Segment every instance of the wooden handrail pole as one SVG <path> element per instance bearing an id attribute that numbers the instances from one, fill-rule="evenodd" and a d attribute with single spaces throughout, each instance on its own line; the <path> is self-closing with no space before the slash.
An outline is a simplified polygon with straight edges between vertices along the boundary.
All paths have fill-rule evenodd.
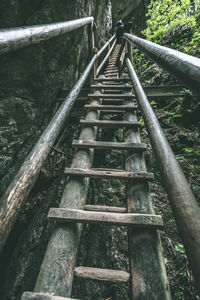
<path id="1" fill-rule="evenodd" d="M 42 41 L 48 40 L 57 36 L 59 36 L 79 28 L 85 25 L 92 23 L 94 19 L 92 16 L 84 18 L 62 22 L 47 24 L 19 27 L 15 28 L 1 29 L 0 32 L 0 54 L 9 52 L 41 42 Z"/>
<path id="2" fill-rule="evenodd" d="M 175 50 L 167 47 L 162 46 L 146 40 L 138 37 L 132 34 L 124 33 L 123 37 L 130 42 L 134 44 L 134 46 L 141 50 L 145 54 L 165 69 L 166 69 L 172 74 L 180 80 L 187 86 L 193 90 L 199 97 L 200 87 L 200 59 L 196 57 Z"/>
<path id="3" fill-rule="evenodd" d="M 173 211 L 174 217 L 180 233 L 189 261 L 197 287 L 200 287 L 200 209 L 187 182 L 185 177 L 166 138 L 154 113 L 143 89 L 129 59 L 127 57 L 126 62 L 134 89 L 139 107 L 140 107 L 144 120 L 158 164 L 168 196 Z"/>

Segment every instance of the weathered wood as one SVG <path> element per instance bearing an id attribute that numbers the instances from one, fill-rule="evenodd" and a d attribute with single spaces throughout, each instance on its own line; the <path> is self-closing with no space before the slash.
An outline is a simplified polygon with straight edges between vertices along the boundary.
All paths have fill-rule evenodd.
<path id="1" fill-rule="evenodd" d="M 124 105 L 95 105 L 87 104 L 83 106 L 86 107 L 84 108 L 91 110 L 121 110 L 128 111 L 135 110 L 139 107 L 136 105 L 132 104 L 128 106 Z"/>
<path id="2" fill-rule="evenodd" d="M 148 41 L 131 34 L 125 33 L 123 37 L 133 44 L 142 51 L 148 56 L 164 68 L 166 69 L 176 77 L 183 82 L 189 87 L 194 90 L 199 97 L 200 87 L 200 59 L 196 57 L 180 52 L 170 48 L 155 44 L 155 43 Z"/>
<path id="3" fill-rule="evenodd" d="M 57 36 L 59 36 L 93 22 L 95 18 L 91 17 L 88 17 L 79 19 L 63 22 L 54 23 L 30 26 L 25 26 L 16 28 L 0 29 L 0 54 L 12 51 L 38 43 L 42 41 L 48 40 Z"/>
<path id="4" fill-rule="evenodd" d="M 124 112 L 121 110 L 101 110 L 100 113 L 101 115 L 105 114 L 103 115 L 108 114 L 106 115 L 111 114 L 119 114 Z"/>
<path id="5" fill-rule="evenodd" d="M 132 299 L 138 300 L 141 299 L 169 300 L 170 296 L 169 287 L 163 259 L 162 256 L 159 234 L 156 229 L 149 230 L 148 228 L 138 229 L 128 227 L 128 236 L 129 254 L 131 278 L 131 287 Z M 129 213 L 155 214 L 152 206 L 147 182 L 142 182 L 129 181 L 126 186 L 127 208 Z M 125 158 L 125 171 L 146 172 L 146 168 L 144 156 L 143 152 L 134 153 L 127 150 Z M 138 131 L 132 129 L 124 132 L 124 142 L 140 143 L 141 141 L 140 136 Z M 130 112 L 126 112 L 124 115 L 124 120 L 133 122 L 137 121 L 137 117 L 136 113 Z M 131 101 L 126 101 L 127 106 Z"/>
<path id="6" fill-rule="evenodd" d="M 120 99 L 131 98 L 131 99 L 135 98 L 135 95 L 133 94 L 101 94 L 101 96 L 94 94 L 88 94 L 88 97 L 92 99 L 96 99 L 100 97 L 101 99 L 105 98 L 114 99 Z"/>
<path id="7" fill-rule="evenodd" d="M 95 55 L 87 66 L 85 70 L 76 84 L 72 90 L 61 105 L 56 113 L 32 150 L 20 168 L 18 172 L 3 195 L 0 202 L 0 250 L 2 249 L 9 234 L 15 222 L 19 212 L 36 180 L 39 173 L 41 167 L 43 163 L 47 157 L 60 131 L 63 126 L 70 111 L 75 101 L 78 96 L 80 91 L 87 79 L 93 67 L 95 61 L 97 57 Z"/>
<path id="8" fill-rule="evenodd" d="M 94 89 L 110 89 L 108 88 L 116 89 L 114 88 L 121 89 L 132 89 L 132 86 L 130 85 L 114 85 L 106 84 L 102 85 L 102 84 L 100 85 L 91 85 L 91 88 Z"/>
<path id="9" fill-rule="evenodd" d="M 63 222 L 81 223 L 94 224 L 99 224 L 114 225 L 125 226 L 129 225 L 133 226 L 137 228 L 142 228 L 146 227 L 151 228 L 160 228 L 163 226 L 162 217 L 158 215 L 146 214 L 119 213 L 106 212 L 92 211 L 79 210 L 75 209 L 51 208 L 50 209 L 48 215 L 48 219 L 52 221 Z"/>
<path id="10" fill-rule="evenodd" d="M 77 267 L 76 266 L 74 275 L 81 278 L 91 279 L 96 280 L 114 282 L 121 282 L 125 283 L 129 281 L 130 275 L 128 272 L 115 270 L 105 269 L 96 268 L 82 267 Z"/>
<path id="11" fill-rule="evenodd" d="M 127 211 L 128 210 L 124 207 L 107 206 L 99 205 L 85 205 L 84 208 L 84 210 L 93 211 L 109 212 L 118 213 L 126 213 Z"/>
<path id="12" fill-rule="evenodd" d="M 116 78 L 114 81 L 118 82 L 121 81 L 130 81 L 130 78 L 129 78 L 119 77 L 121 78 Z M 94 81 L 111 81 L 111 80 L 110 78 L 95 78 Z M 113 80 L 112 78 L 112 82 Z"/>
<path id="13" fill-rule="evenodd" d="M 28 292 L 24 292 L 22 296 L 21 300 L 78 300 L 80 299 L 62 297 L 58 296 L 54 296 L 53 294 L 45 293 L 38 293 Z"/>
<path id="14" fill-rule="evenodd" d="M 111 89 L 113 90 L 106 90 L 107 95 L 108 94 L 112 94 L 113 92 L 116 93 L 120 93 L 121 92 L 120 88 L 119 90 L 115 89 L 116 90 Z"/>
<path id="15" fill-rule="evenodd" d="M 80 241 L 82 229 L 82 224 L 64 224 L 60 223 L 55 229 L 49 241 L 34 291 L 37 292 L 45 292 L 54 293 L 61 296 L 70 297 L 72 288 L 73 276 L 73 269 L 74 269 L 78 253 L 78 248 Z M 84 207 L 86 200 L 89 184 L 89 180 L 85 178 L 77 178 L 79 177 L 69 179 L 64 190 L 60 205 L 61 208 L 72 208 L 79 209 Z M 71 166 L 74 167 L 79 166 L 82 168 L 90 168 L 93 160 L 93 150 L 81 149 L 75 152 Z M 85 128 L 81 131 L 80 138 L 82 140 L 95 140 L 96 136 L 96 129 L 91 127 L 89 128 Z M 87 120 L 98 118 L 98 113 L 89 112 L 86 117 Z M 95 100 L 92 104 L 99 104 L 99 100 Z"/>
<path id="16" fill-rule="evenodd" d="M 83 148 L 87 148 L 104 149 L 110 149 L 129 150 L 139 151 L 147 149 L 146 148 L 146 144 L 142 143 L 133 143 L 119 142 L 121 143 L 113 142 L 94 141 L 87 141 L 77 140 L 73 140 L 73 144 L 72 142 L 73 147 Z"/>
<path id="17" fill-rule="evenodd" d="M 127 58 L 127 64 L 133 85 L 134 85 L 138 100 L 151 141 L 152 146 L 155 153 L 163 180 L 174 214 L 175 220 L 178 226 L 186 251 L 193 273 L 197 287 L 200 287 L 200 209 L 189 187 L 185 177 L 165 136 L 144 92 L 135 72 L 129 60 Z"/>
<path id="18" fill-rule="evenodd" d="M 65 174 L 76 176 L 80 176 L 94 178 L 114 178 L 123 179 L 146 180 L 152 180 L 154 177 L 153 173 L 141 172 L 126 172 L 118 170 L 114 171 L 97 171 L 94 169 L 90 169 L 72 168 L 65 168 Z"/>
<path id="19" fill-rule="evenodd" d="M 111 128 L 124 128 L 122 127 L 129 128 L 140 128 L 141 126 L 140 122 L 130 122 L 122 121 L 104 120 L 89 120 L 91 121 L 84 120 L 80 120 L 80 124 L 83 126 L 95 126 Z"/>
<path id="20" fill-rule="evenodd" d="M 108 60 L 111 53 L 116 43 L 116 39 L 115 39 L 109 51 L 104 58 L 99 66 L 98 65 L 96 76 L 98 76 L 103 68 L 105 64 Z"/>

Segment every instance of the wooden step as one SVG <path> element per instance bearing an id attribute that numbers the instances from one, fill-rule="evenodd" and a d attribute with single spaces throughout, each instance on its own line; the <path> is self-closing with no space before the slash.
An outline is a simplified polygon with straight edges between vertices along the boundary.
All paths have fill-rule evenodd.
<path id="1" fill-rule="evenodd" d="M 123 111 L 121 110 L 102 110 L 100 111 L 101 115 L 104 114 L 104 115 L 107 114 L 107 115 L 110 114 L 116 114 L 123 113 Z"/>
<path id="2" fill-rule="evenodd" d="M 106 84 L 102 85 L 91 85 L 91 88 L 96 89 L 107 89 L 111 88 L 112 89 L 117 89 L 115 88 L 120 89 L 132 89 L 132 86 L 130 85 L 115 85 Z"/>
<path id="3" fill-rule="evenodd" d="M 21 300 L 80 300 L 78 299 L 65 297 L 55 296 L 51 294 L 47 293 L 40 293 L 28 292 L 24 292 L 21 298 Z"/>
<path id="4" fill-rule="evenodd" d="M 119 95 L 121 93 L 121 89 L 107 89 L 106 92 L 108 94 L 118 93 Z"/>
<path id="5" fill-rule="evenodd" d="M 100 281 L 113 282 L 120 282 L 124 283 L 128 282 L 130 278 L 130 274 L 128 272 L 115 270 L 107 269 L 83 267 L 81 266 L 82 267 L 77 267 L 76 266 L 74 275 L 80 278 L 91 279 Z"/>
<path id="6" fill-rule="evenodd" d="M 116 82 L 121 81 L 130 81 L 130 78 L 126 78 L 120 77 L 121 78 L 116 78 L 115 80 Z M 94 81 L 108 81 L 111 79 L 107 78 L 94 78 Z"/>
<path id="7" fill-rule="evenodd" d="M 80 120 L 80 124 L 83 126 L 96 126 L 110 128 L 140 128 L 141 126 L 140 122 L 133 122 L 109 120 Z"/>
<path id="8" fill-rule="evenodd" d="M 104 171 L 102 170 L 91 169 L 71 168 L 65 168 L 65 174 L 76 176 L 88 177 L 93 178 L 102 178 L 113 179 L 111 178 L 123 179 L 130 180 L 128 179 L 141 180 L 152 180 L 154 177 L 153 173 L 141 172 L 128 172 L 121 170 L 112 170 L 112 171 L 104 169 Z"/>
<path id="9" fill-rule="evenodd" d="M 124 207 L 107 206 L 99 205 L 84 205 L 84 210 L 93 211 L 109 212 L 118 213 L 126 213 L 127 211 L 128 210 Z"/>
<path id="10" fill-rule="evenodd" d="M 88 97 L 93 99 L 100 98 L 118 99 L 123 99 L 127 98 L 131 99 L 136 97 L 135 96 L 134 94 L 99 94 L 101 95 L 97 94 L 88 94 Z"/>
<path id="11" fill-rule="evenodd" d="M 162 217 L 160 215 L 146 214 L 124 213 L 101 212 L 97 211 L 88 211 L 77 209 L 55 208 L 50 208 L 48 215 L 48 219 L 52 221 L 63 222 L 79 223 L 96 224 L 104 224 L 112 226 L 114 225 L 121 226 L 128 226 L 130 225 L 139 228 L 161 228 L 163 225 Z"/>
<path id="12" fill-rule="evenodd" d="M 85 108 L 91 110 L 118 110 L 129 111 L 138 109 L 138 106 L 136 105 L 127 106 L 125 105 L 93 105 L 88 104 L 84 105 Z"/>
<path id="13" fill-rule="evenodd" d="M 137 143 L 115 142 L 94 141 L 79 140 L 73 140 L 72 146 L 74 147 L 81 148 L 86 148 L 105 149 L 110 149 L 127 150 L 131 150 L 142 151 L 146 149 L 146 144 L 142 143 Z"/>

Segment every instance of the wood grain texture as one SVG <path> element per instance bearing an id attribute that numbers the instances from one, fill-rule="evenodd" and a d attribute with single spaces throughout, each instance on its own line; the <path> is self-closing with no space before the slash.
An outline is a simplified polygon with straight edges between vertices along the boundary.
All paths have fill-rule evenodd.
<path id="1" fill-rule="evenodd" d="M 135 300 L 145 299 L 164 300 L 170 300 L 170 295 L 167 277 L 162 255 L 159 235 L 156 229 L 151 229 L 145 228 L 141 229 L 130 227 L 128 227 L 129 261 L 130 259 L 131 288 L 132 298 Z M 154 214 L 154 209 L 153 209 L 150 197 L 149 188 L 147 182 L 139 182 L 129 181 L 126 187 L 127 203 L 128 213 Z M 130 151 L 125 151 L 125 170 L 131 172 L 131 171 L 140 172 L 146 172 L 146 166 L 143 152 L 134 153 Z M 124 134 L 124 141 L 129 142 L 140 143 L 141 141 L 140 135 L 138 130 L 132 129 L 130 130 L 126 130 Z M 135 122 L 137 119 L 137 115 L 133 112 L 125 112 L 123 120 Z M 131 101 L 126 101 L 127 106 Z"/>
<path id="2" fill-rule="evenodd" d="M 163 226 L 162 217 L 158 215 L 144 214 L 120 213 L 105 212 L 93 211 L 89 211 L 73 209 L 50 208 L 48 215 L 48 219 L 53 221 L 62 222 L 82 223 L 93 224 L 99 224 L 116 225 L 123 226 L 130 225 L 138 228 L 147 227 L 151 228 L 155 227 L 160 228 Z"/>
<path id="3" fill-rule="evenodd" d="M 139 107 L 137 105 L 131 104 L 130 106 L 122 105 L 93 105 L 88 104 L 84 105 L 85 108 L 91 110 L 113 110 L 111 109 L 116 110 L 121 110 L 128 111 L 135 110 Z"/>
<path id="4" fill-rule="evenodd" d="M 153 180 L 154 176 L 153 173 L 141 172 L 126 172 L 118 170 L 114 171 L 107 171 L 105 168 L 105 171 L 98 170 L 92 169 L 71 168 L 65 168 L 65 174 L 71 175 L 74 176 L 88 177 L 93 178 L 105 178 L 109 179 L 114 178 L 120 179 L 141 180 Z"/>
<path id="5" fill-rule="evenodd" d="M 54 293 L 60 296 L 70 297 L 72 288 L 73 276 L 73 271 L 75 266 L 78 253 L 78 248 L 80 241 L 82 229 L 82 224 L 65 224 L 59 223 L 56 227 L 49 241 L 44 258 L 37 281 L 34 292 L 45 292 Z M 89 180 L 85 178 L 70 178 L 67 183 L 63 193 L 60 205 L 61 208 L 73 208 L 78 209 L 83 208 L 86 203 L 87 194 L 89 185 Z M 74 154 L 73 160 L 71 166 L 73 168 L 78 166 L 82 168 L 90 168 L 93 160 L 93 149 L 78 149 Z M 91 127 L 89 128 L 85 128 L 81 131 L 79 139 L 83 140 L 95 140 L 96 136 L 96 129 Z M 93 119 L 98 119 L 98 113 L 94 112 L 89 112 L 86 116 L 87 120 Z M 94 100 L 92 104 L 96 105 L 100 104 L 98 100 Z"/>
<path id="6" fill-rule="evenodd" d="M 133 143 L 119 142 L 121 143 L 116 142 L 112 142 L 94 141 L 87 141 L 77 140 L 73 140 L 73 144 L 72 142 L 73 147 L 83 148 L 87 148 L 104 149 L 109 149 L 128 150 L 133 150 L 138 151 L 145 150 L 146 148 L 146 144 L 142 143 Z"/>
<path id="7" fill-rule="evenodd" d="M 106 81 L 113 81 L 114 79 L 115 82 L 126 81 L 130 81 L 130 78 L 125 78 L 121 77 L 119 78 L 112 79 L 108 78 L 95 78 L 94 81 L 101 81 L 99 82 Z"/>
<path id="8" fill-rule="evenodd" d="M 125 283 L 129 281 L 130 275 L 128 272 L 115 270 L 105 269 L 96 268 L 82 267 L 76 267 L 75 269 L 75 273 L 74 275 L 81 278 L 84 278 L 96 280 L 114 282 L 123 282 Z"/>
<path id="9" fill-rule="evenodd" d="M 122 127 L 131 128 L 137 128 L 141 127 L 141 126 L 140 122 L 133 122 L 121 121 L 103 120 L 80 120 L 80 124 L 83 126 L 94 126 L 105 127 L 114 128 L 112 127 L 119 128 L 124 128 Z"/>
<path id="10" fill-rule="evenodd" d="M 123 99 L 127 98 L 131 99 L 136 97 L 135 96 L 134 94 L 103 94 L 99 95 L 95 94 L 88 94 L 88 97 L 94 99 L 102 98 L 103 100 L 103 98 L 118 99 Z"/>
<path id="11" fill-rule="evenodd" d="M 114 212 L 121 213 L 126 213 L 127 211 L 128 210 L 124 207 L 107 206 L 99 205 L 85 205 L 84 208 L 84 210 L 93 211 L 110 212 L 116 213 Z"/>
<path id="12" fill-rule="evenodd" d="M 114 85 L 106 84 L 103 84 L 99 85 L 91 85 L 91 88 L 94 89 L 111 89 L 109 88 L 114 89 L 132 89 L 132 86 L 130 85 Z"/>
<path id="13" fill-rule="evenodd" d="M 28 292 L 24 292 L 22 296 L 21 300 L 79 300 L 79 299 L 64 297 L 63 297 L 52 295 L 48 293 L 38 293 Z"/>

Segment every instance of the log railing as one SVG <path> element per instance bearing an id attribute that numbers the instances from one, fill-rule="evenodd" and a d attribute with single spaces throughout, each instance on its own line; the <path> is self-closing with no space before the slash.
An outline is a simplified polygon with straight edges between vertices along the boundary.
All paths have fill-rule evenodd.
<path id="1" fill-rule="evenodd" d="M 185 85 L 194 90 L 195 94 L 199 94 L 200 90 L 200 59 L 173 49 L 168 48 L 143 39 L 129 33 L 125 33 L 124 38 L 135 46 L 161 66 L 166 69 L 185 84 Z"/>
<path id="2" fill-rule="evenodd" d="M 199 288 L 200 284 L 200 209 L 191 191 L 184 175 L 176 159 L 153 111 L 149 103 L 146 95 L 134 70 L 129 58 L 126 58 L 126 63 L 134 89 L 138 103 L 142 113 L 145 123 L 158 164 L 168 196 L 179 231 L 181 235 L 182 239 L 192 270 L 196 284 Z M 194 66 L 187 61 L 185 67 L 189 70 L 194 70 L 194 72 L 200 72 L 200 68 Z M 178 58 L 179 62 L 176 67 L 181 69 L 180 58 Z M 166 53 L 166 59 L 170 60 Z M 189 72 L 187 78 L 192 74 Z M 125 34 L 126 39 L 129 35 Z M 198 81 L 200 77 L 195 79 Z"/>
<path id="3" fill-rule="evenodd" d="M 26 159 L 3 195 L 0 202 L 0 252 L 3 247 L 12 228 L 15 222 L 19 212 L 34 184 L 36 180 L 43 163 L 47 157 L 65 121 L 92 69 L 99 56 L 103 53 L 113 39 L 114 39 L 114 35 L 92 58 L 78 81 L 67 96 L 58 110 Z M 81 19 L 72 21 L 53 24 L 43 25 L 26 28 L 20 28 L 0 31 L 0 53 L 9 51 L 24 47 L 39 41 L 49 39 L 57 35 L 65 33 L 85 25 L 93 22 L 93 17 Z M 6 32 L 8 35 L 6 38 Z"/>
<path id="4" fill-rule="evenodd" d="M 26 26 L 16 28 L 2 29 L 0 31 L 0 54 L 8 52 L 38 43 L 42 41 L 48 40 L 57 36 L 59 36 L 79 28 L 85 25 L 93 23 L 94 19 L 93 17 L 88 17 L 64 22 L 53 23 L 51 24 L 46 24 L 31 26 Z"/>

